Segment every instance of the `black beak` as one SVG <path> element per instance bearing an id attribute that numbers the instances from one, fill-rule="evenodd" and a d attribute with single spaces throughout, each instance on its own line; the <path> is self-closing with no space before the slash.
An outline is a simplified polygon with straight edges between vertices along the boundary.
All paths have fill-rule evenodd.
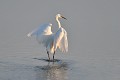
<path id="1" fill-rule="evenodd" d="M 61 16 L 63 19 L 67 20 L 65 17 Z"/>

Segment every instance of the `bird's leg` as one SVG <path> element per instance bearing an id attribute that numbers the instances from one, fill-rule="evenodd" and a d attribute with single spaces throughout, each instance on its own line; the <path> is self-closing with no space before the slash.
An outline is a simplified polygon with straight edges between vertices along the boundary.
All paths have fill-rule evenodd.
<path id="1" fill-rule="evenodd" d="M 49 51 L 47 51 L 49 62 L 50 60 Z"/>
<path id="2" fill-rule="evenodd" d="M 54 62 L 54 58 L 55 52 L 54 50 L 53 56 L 53 60 Z"/>

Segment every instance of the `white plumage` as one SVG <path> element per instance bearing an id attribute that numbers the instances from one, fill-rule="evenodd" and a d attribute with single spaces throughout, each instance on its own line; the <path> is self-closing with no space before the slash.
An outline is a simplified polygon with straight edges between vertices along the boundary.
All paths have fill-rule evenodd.
<path id="1" fill-rule="evenodd" d="M 49 60 L 50 60 L 49 53 L 53 53 L 53 59 L 54 61 L 54 57 L 56 49 L 58 48 L 63 52 L 67 52 L 68 50 L 68 46 L 67 33 L 65 29 L 61 27 L 60 21 L 57 19 L 62 18 L 67 19 L 59 14 L 57 14 L 56 17 L 56 19 L 58 23 L 58 27 L 59 27 L 57 32 L 55 33 L 54 34 L 51 30 L 52 24 L 50 23 L 41 25 L 40 27 L 36 29 L 29 33 L 28 34 L 27 36 L 30 37 L 34 35 L 36 36 L 37 41 L 41 44 L 42 43 L 46 48 Z"/>
<path id="2" fill-rule="evenodd" d="M 58 47 L 62 52 L 67 52 L 68 50 L 68 46 L 67 33 L 64 28 L 61 28 L 55 33 L 54 38 L 54 43 L 55 51 Z"/>

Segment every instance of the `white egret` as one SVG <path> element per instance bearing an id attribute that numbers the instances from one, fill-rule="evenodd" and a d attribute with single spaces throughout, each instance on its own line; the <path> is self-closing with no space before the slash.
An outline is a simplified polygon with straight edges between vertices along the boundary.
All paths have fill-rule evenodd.
<path id="1" fill-rule="evenodd" d="M 53 60 L 54 62 L 54 57 L 56 49 L 58 48 L 63 52 L 67 52 L 68 50 L 68 46 L 67 33 L 65 29 L 61 27 L 61 22 L 60 24 L 59 18 L 62 18 L 68 20 L 60 14 L 57 14 L 56 16 L 56 20 L 58 24 L 58 31 L 55 33 L 54 34 L 51 30 L 52 24 L 48 23 L 49 24 L 44 24 L 42 25 L 38 28 L 27 34 L 29 35 L 26 36 L 31 37 L 32 35 L 36 35 L 36 37 L 37 41 L 41 44 L 42 43 L 46 48 L 46 49 L 48 56 L 50 62 L 50 58 L 49 53 L 52 53 L 53 55 Z"/>

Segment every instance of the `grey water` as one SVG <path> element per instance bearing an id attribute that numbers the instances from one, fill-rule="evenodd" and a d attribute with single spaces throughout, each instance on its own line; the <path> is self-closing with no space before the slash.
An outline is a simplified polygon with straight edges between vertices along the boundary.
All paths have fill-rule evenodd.
<path id="1" fill-rule="evenodd" d="M 118 0 L 72 0 L 67 1 L 63 0 L 56 1 L 54 0 L 45 1 L 37 0 L 25 0 L 27 1 L 22 0 L 16 1 L 18 0 L 1 0 L 0 3 L 0 80 L 120 80 L 120 34 L 120 8 L 120 1 Z M 61 20 L 62 27 L 65 28 L 68 34 L 69 48 L 68 53 L 62 53 L 58 49 L 55 56 L 56 62 L 48 62 L 47 54 L 45 48 L 41 45 L 38 44 L 34 36 L 30 38 L 27 37 L 27 33 L 38 27 L 40 24 L 47 23 L 53 23 L 52 31 L 54 32 L 58 29 L 57 24 L 55 20 L 55 16 L 58 12 L 67 18 L 67 20 Z M 52 53 L 51 56 L 52 58 Z"/>

